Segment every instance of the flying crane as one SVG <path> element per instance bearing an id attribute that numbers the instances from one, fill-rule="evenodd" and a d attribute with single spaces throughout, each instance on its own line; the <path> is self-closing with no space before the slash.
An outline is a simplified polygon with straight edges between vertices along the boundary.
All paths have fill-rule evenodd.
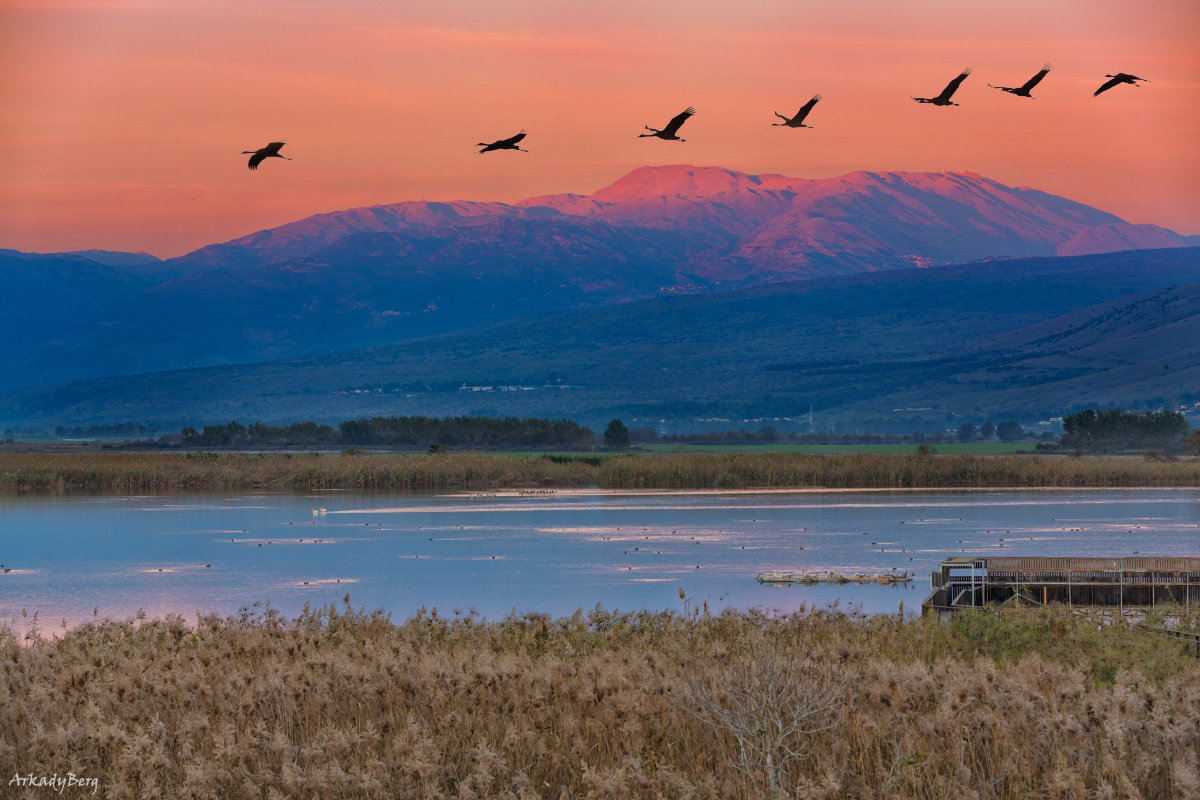
<path id="1" fill-rule="evenodd" d="M 248 161 L 248 166 L 250 170 L 256 170 L 261 162 L 268 157 L 276 157 L 288 160 L 293 160 L 288 157 L 283 156 L 278 152 L 285 143 L 283 142 L 271 142 L 266 146 L 254 151 L 242 151 L 242 154 L 253 154 Z"/>
<path id="2" fill-rule="evenodd" d="M 529 152 L 529 151 L 519 147 L 518 143 L 522 141 L 527 134 L 523 128 L 519 133 L 511 137 L 489 143 L 480 142 L 477 146 L 482 147 L 479 154 L 499 150 L 515 150 L 523 152 Z"/>
<path id="3" fill-rule="evenodd" d="M 946 106 L 951 105 L 958 106 L 958 103 L 951 102 L 950 98 L 963 82 L 973 71 L 969 68 L 965 68 L 963 72 L 949 82 L 938 96 L 931 98 L 924 98 L 912 97 L 915 102 L 933 104 L 939 106 Z"/>
<path id="4" fill-rule="evenodd" d="M 774 114 L 784 121 L 780 123 L 772 123 L 772 126 L 783 126 L 795 128 L 806 127 L 813 127 L 804 124 L 805 119 L 817 102 L 822 98 L 819 93 L 813 96 L 808 102 L 804 104 L 794 116 L 790 119 L 776 112 Z"/>
<path id="5" fill-rule="evenodd" d="M 687 141 L 677 135 L 677 132 L 682 125 L 691 116 L 695 114 L 695 108 L 689 107 L 671 119 L 669 123 L 661 130 L 651 128 L 648 126 L 643 126 L 651 133 L 640 134 L 638 138 L 649 137 L 653 136 L 665 140 Z"/>
<path id="6" fill-rule="evenodd" d="M 1032 98 L 1030 92 L 1048 73 L 1052 69 L 1052 65 L 1046 63 L 1040 71 L 1020 87 L 1008 87 L 996 86 L 989 83 L 989 86 L 1021 97 Z"/>
<path id="7" fill-rule="evenodd" d="M 1149 82 L 1148 79 L 1141 78 L 1127 73 L 1117 73 L 1115 74 L 1105 75 L 1111 79 L 1106 82 L 1095 91 L 1093 97 L 1122 83 L 1127 83 L 1138 87 L 1137 81 L 1144 81 Z"/>

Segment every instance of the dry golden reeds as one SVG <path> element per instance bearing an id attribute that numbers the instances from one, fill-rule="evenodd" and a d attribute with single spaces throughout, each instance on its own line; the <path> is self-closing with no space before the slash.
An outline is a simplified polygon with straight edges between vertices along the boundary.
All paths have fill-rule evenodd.
<path id="1" fill-rule="evenodd" d="M 593 484 L 594 467 L 582 462 L 472 453 L 436 455 L 327 454 L 311 453 L 254 454 L 236 453 L 0 453 L 0 491 L 31 493 L 83 491 L 116 492 L 215 491 L 262 489 L 309 491 L 325 489 L 380 490 L 478 489 L 513 486 L 576 486 Z"/>
<path id="2" fill-rule="evenodd" d="M 42 493 L 80 491 L 119 492 L 214 491 L 265 489 L 308 491 L 324 489 L 381 490 L 486 489 L 504 487 L 568 487 L 591 486 L 616 489 L 873 488 L 1102 487 L 1200 487 L 1200 459 L 1157 462 L 1119 457 L 1089 458 L 1036 455 L 996 456 L 905 454 L 804 454 L 800 453 L 648 454 L 616 457 L 574 456 L 522 456 L 469 453 L 418 455 L 282 453 L 270 454 L 220 453 L 0 453 L 0 492 Z"/>
<path id="3" fill-rule="evenodd" d="M 744 488 L 950 488 L 1027 487 L 1031 488 L 1200 486 L 1200 460 L 1157 462 L 1125 458 L 1074 458 L 1065 456 L 1027 455 L 998 456 L 873 453 L 845 454 L 763 453 L 689 454 L 667 454 L 608 460 L 597 468 L 596 483 L 605 488 L 739 489 Z"/>
<path id="4" fill-rule="evenodd" d="M 284 620 L 272 613 L 223 619 L 97 622 L 48 640 L 0 633 L 0 775 L 71 773 L 98 779 L 100 798 L 757 798 L 769 796 L 828 798 L 1171 798 L 1195 796 L 1200 758 L 1200 668 L 1181 644 L 1052 609 L 999 616 L 967 613 L 950 623 L 817 612 L 773 618 L 757 613 L 579 613 L 557 621 L 536 613 L 493 622 L 423 613 L 397 626 L 380 613 L 354 612 L 347 603 Z M 759 733 L 755 725 L 719 723 L 764 702 L 790 703 L 807 696 L 811 715 L 763 717 L 796 721 L 781 743 L 794 757 L 739 766 L 737 749 Z M 18 790 L 5 796 L 44 797 L 44 790 Z M 1180 624 L 1196 627 L 1200 620 L 1183 613 Z"/>

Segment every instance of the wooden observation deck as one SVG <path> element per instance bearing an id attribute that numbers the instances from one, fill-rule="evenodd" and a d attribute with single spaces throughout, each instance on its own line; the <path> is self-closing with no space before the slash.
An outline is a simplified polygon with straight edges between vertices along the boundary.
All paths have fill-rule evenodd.
<path id="1" fill-rule="evenodd" d="M 985 557 L 948 557 L 930 577 L 931 594 L 922 605 L 924 612 L 940 612 L 1016 602 L 1044 605 L 1059 603 L 1074 606 L 1142 607 L 1169 604 L 1188 606 L 1193 602 L 1200 603 L 1200 558 L 1180 557 L 1077 558 L 1073 557 Z"/>

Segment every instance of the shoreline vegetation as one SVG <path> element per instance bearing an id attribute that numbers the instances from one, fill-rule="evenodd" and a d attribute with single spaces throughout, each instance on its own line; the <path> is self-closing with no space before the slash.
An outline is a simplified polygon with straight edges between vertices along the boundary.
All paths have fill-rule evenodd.
<path id="1" fill-rule="evenodd" d="M 1196 797 L 1200 790 L 1200 667 L 1187 645 L 1139 631 L 1163 617 L 1132 626 L 1099 612 L 1073 614 L 1063 608 L 959 614 L 949 622 L 813 610 L 784 616 L 729 611 L 714 615 L 684 603 L 684 611 L 623 614 L 596 609 L 559 619 L 533 613 L 494 621 L 424 611 L 399 625 L 380 612 L 355 611 L 347 598 L 289 621 L 270 610 L 233 617 L 90 623 L 55 637 L 0 630 L 0 775 L 75 774 L 98 780 L 102 797 L 477 798 L 861 798 Z M 1197 631 L 1200 615 L 1172 610 L 1177 626 Z"/>
<path id="2" fill-rule="evenodd" d="M 913 453 L 866 453 L 812 454 L 783 452 L 571 454 L 522 455 L 477 453 L 395 454 L 357 453 L 314 453 L 0 452 L 0 492 L 12 494 L 273 490 L 284 491 L 354 490 L 375 491 L 485 490 L 537 488 L 663 489 L 686 490 L 782 489 L 1053 488 L 1200 487 L 1200 458 L 1169 459 L 1126 457 L 1073 457 L 1058 455 L 988 455 Z"/>

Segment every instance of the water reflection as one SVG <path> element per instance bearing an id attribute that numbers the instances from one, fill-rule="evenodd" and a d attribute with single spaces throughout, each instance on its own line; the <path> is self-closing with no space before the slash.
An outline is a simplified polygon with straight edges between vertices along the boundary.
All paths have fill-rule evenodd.
<path id="1" fill-rule="evenodd" d="M 100 616 L 234 614 L 242 606 L 268 603 L 289 617 L 308 604 L 339 602 L 348 592 L 355 606 L 388 609 L 399 620 L 424 607 L 471 609 L 491 619 L 529 610 L 561 615 L 598 604 L 612 610 L 681 608 L 678 590 L 712 607 L 785 609 L 837 603 L 871 612 L 915 611 L 927 592 L 927 575 L 947 555 L 966 553 L 1028 555 L 1124 556 L 1133 554 L 1194 555 L 1200 550 L 1200 494 L 1193 490 L 1004 491 L 959 492 L 635 493 L 579 491 L 537 495 L 277 495 L 0 499 L 0 621 L 38 613 L 43 628 L 88 621 L 96 608 Z M 775 570 L 914 573 L 918 579 L 907 585 L 761 586 L 754 575 Z"/>

